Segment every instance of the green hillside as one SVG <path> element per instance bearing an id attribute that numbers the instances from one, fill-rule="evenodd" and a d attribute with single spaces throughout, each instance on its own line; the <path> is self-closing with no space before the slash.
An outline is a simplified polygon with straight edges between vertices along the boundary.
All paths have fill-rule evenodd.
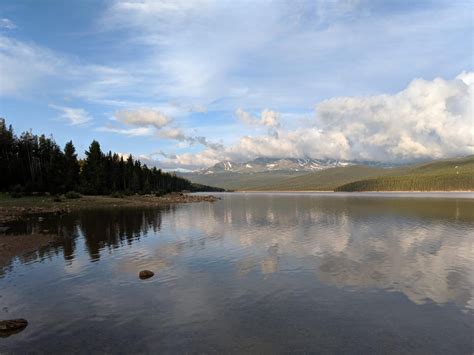
<path id="1" fill-rule="evenodd" d="M 300 176 L 308 172 L 287 172 L 279 171 L 277 172 L 260 172 L 243 174 L 245 173 L 228 173 L 230 172 L 223 173 L 211 174 L 181 173 L 179 175 L 195 183 L 218 187 L 230 190 L 237 190 L 260 189 L 269 184 L 274 184 L 286 179 L 297 176 Z"/>
<path id="2" fill-rule="evenodd" d="M 246 190 L 277 191 L 331 191 L 343 184 L 367 178 L 384 175 L 390 173 L 390 169 L 376 168 L 356 165 L 356 166 L 336 167 L 312 173 L 307 173 L 303 175 L 289 178 L 281 180 L 275 183 L 260 184 L 259 186 L 247 187 Z"/>
<path id="3" fill-rule="evenodd" d="M 392 174 L 364 179 L 344 184 L 336 188 L 335 191 L 449 191 L 474 190 L 474 155 L 469 157 L 439 161 L 397 169 Z"/>
<path id="4" fill-rule="evenodd" d="M 435 191 L 474 190 L 474 156 L 460 158 L 435 161 L 427 163 L 404 166 L 393 168 L 380 168 L 358 165 L 332 168 L 311 173 L 303 172 L 286 172 L 282 171 L 247 173 L 225 173 L 202 175 L 204 174 L 180 174 L 193 182 L 233 190 L 262 191 L 394 191 Z"/>

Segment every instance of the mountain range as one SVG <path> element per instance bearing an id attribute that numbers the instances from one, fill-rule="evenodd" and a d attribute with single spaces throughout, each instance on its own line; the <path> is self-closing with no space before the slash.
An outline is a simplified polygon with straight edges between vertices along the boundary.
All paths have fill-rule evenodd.
<path id="1" fill-rule="evenodd" d="M 197 174 L 210 175 L 224 173 L 243 173 L 241 174 L 268 172 L 311 172 L 318 171 L 330 168 L 354 165 L 362 165 L 384 167 L 390 166 L 389 165 L 377 162 L 355 161 L 328 159 L 294 158 L 267 158 L 261 157 L 250 161 L 239 163 L 226 160 L 218 163 L 211 167 L 198 170 L 193 173 Z"/>
<path id="2" fill-rule="evenodd" d="M 209 168 L 203 169 L 190 173 L 180 173 L 180 175 L 196 183 L 232 190 L 287 191 L 331 190 L 348 191 L 424 190 L 474 190 L 474 156 L 447 159 L 408 165 L 390 165 L 374 162 L 348 161 L 308 159 L 289 159 L 259 158 L 248 162 L 238 163 L 227 161 L 220 162 Z"/>

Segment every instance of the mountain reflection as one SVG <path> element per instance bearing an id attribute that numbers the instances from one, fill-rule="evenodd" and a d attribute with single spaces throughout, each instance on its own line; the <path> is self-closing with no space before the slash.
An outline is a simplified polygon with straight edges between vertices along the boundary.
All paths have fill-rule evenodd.
<path id="1" fill-rule="evenodd" d="M 29 232 L 45 228 L 55 231 L 61 236 L 59 242 L 35 254 L 38 259 L 61 253 L 68 263 L 85 251 L 89 261 L 98 261 L 108 252 L 128 246 L 134 247 L 134 242 L 149 235 L 154 236 L 137 258 L 122 258 L 118 265 L 119 270 L 135 273 L 141 266 L 154 268 L 159 278 L 162 270 L 169 278 L 192 272 L 212 273 L 230 269 L 238 279 L 260 274 L 264 279 L 274 276 L 282 280 L 296 271 L 315 274 L 315 282 L 341 287 L 364 289 L 379 289 L 402 292 L 414 303 L 420 304 L 428 302 L 443 303 L 453 302 L 463 307 L 474 308 L 473 294 L 474 252 L 472 245 L 474 238 L 474 200 L 451 198 L 412 198 L 309 195 L 234 194 L 224 196 L 222 200 L 213 204 L 200 204 L 144 210 L 138 209 L 83 211 L 47 221 L 40 226 L 35 219 L 25 226 Z M 85 246 L 78 248 L 79 240 Z M 160 233 L 166 237 L 157 238 Z"/>
<path id="2" fill-rule="evenodd" d="M 191 218 L 181 218 L 173 220 L 183 230 L 199 229 L 203 235 L 226 235 L 226 247 L 230 253 L 240 248 L 245 248 L 246 254 L 235 262 L 236 273 L 241 277 L 255 271 L 264 274 L 289 271 L 297 269 L 315 272 L 319 281 L 341 287 L 376 288 L 403 292 L 409 299 L 418 304 L 429 301 L 439 303 L 453 302 L 474 309 L 473 296 L 474 250 L 472 246 L 474 238 L 474 201 L 469 199 L 416 199 L 341 197 L 313 197 L 297 195 L 257 195 L 249 194 L 223 200 L 221 205 L 209 211 L 196 209 Z"/>

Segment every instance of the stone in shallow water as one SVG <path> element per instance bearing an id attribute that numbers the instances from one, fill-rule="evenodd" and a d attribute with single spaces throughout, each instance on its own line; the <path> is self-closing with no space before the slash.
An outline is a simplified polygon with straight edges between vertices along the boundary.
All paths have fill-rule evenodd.
<path id="1" fill-rule="evenodd" d="M 23 319 L 13 319 L 11 320 L 4 320 L 0 321 L 0 337 L 7 337 L 11 335 L 15 334 L 25 329 L 28 324 L 27 320 Z"/>
<path id="2" fill-rule="evenodd" d="M 144 279 L 146 279 L 150 278 L 154 276 L 154 273 L 152 271 L 148 270 L 143 270 L 139 272 L 139 278 L 143 280 Z"/>

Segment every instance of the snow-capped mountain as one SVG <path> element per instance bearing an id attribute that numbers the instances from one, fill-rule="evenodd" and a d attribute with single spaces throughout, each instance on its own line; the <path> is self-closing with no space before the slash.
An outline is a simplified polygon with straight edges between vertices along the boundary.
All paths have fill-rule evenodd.
<path id="1" fill-rule="evenodd" d="M 328 159 L 313 159 L 307 158 L 303 159 L 291 158 L 258 158 L 253 160 L 242 163 L 238 163 L 230 161 L 222 161 L 209 168 L 201 169 L 196 173 L 207 175 L 229 172 L 238 173 L 251 173 L 271 171 L 288 171 L 301 172 L 308 171 L 308 172 L 321 170 L 336 167 L 356 164 L 356 162 L 344 161 Z"/>

